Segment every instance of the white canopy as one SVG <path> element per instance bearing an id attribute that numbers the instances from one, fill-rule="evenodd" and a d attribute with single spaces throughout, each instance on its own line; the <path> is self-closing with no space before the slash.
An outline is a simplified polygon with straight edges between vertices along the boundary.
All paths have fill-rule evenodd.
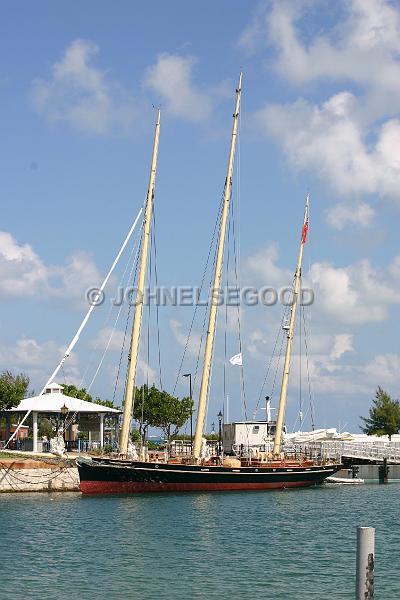
<path id="1" fill-rule="evenodd" d="M 51 383 L 46 390 L 44 394 L 23 399 L 17 407 L 12 408 L 9 412 L 22 412 L 33 411 L 43 413 L 60 413 L 63 406 L 65 405 L 70 413 L 93 413 L 97 414 L 102 413 L 120 413 L 121 411 L 117 409 L 90 402 L 66 395 L 62 393 L 62 386 L 55 383 Z"/>

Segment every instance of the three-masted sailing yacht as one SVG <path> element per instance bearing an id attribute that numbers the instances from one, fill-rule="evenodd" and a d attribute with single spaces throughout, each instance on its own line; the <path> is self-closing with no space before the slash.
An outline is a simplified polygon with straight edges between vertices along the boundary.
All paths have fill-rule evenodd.
<path id="1" fill-rule="evenodd" d="M 135 309 L 131 339 L 130 353 L 124 402 L 124 411 L 118 458 L 77 458 L 81 491 L 86 494 L 218 490 L 253 490 L 307 486 L 319 483 L 340 469 L 341 465 L 332 462 L 316 461 L 300 457 L 295 459 L 285 456 L 282 450 L 282 436 L 297 304 L 300 288 L 302 257 L 308 229 L 308 195 L 306 202 L 294 287 L 290 321 L 287 336 L 286 351 L 273 453 L 259 453 L 256 460 L 249 458 L 227 458 L 221 462 L 220 457 L 207 460 L 201 457 L 201 451 L 210 381 L 217 318 L 218 298 L 222 274 L 226 228 L 231 196 L 232 178 L 241 94 L 242 78 L 240 74 L 236 95 L 236 100 L 220 224 L 219 236 L 210 304 L 202 374 L 192 457 L 179 462 L 130 460 L 128 456 L 128 443 L 133 406 L 143 304 L 143 295 L 147 265 L 155 183 L 160 125 L 160 112 L 158 111 L 154 140 L 153 153 L 143 226 L 143 233 Z"/>

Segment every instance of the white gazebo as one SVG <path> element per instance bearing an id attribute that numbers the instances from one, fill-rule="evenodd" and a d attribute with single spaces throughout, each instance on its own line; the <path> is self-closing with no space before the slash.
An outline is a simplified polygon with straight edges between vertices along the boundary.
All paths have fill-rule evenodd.
<path id="1" fill-rule="evenodd" d="M 33 421 L 33 452 L 38 452 L 38 413 L 59 413 L 63 414 L 63 410 L 67 409 L 69 414 L 94 414 L 100 416 L 100 446 L 103 447 L 104 443 L 104 417 L 108 414 L 120 414 L 120 410 L 112 408 L 63 394 L 63 386 L 53 382 L 47 387 L 42 395 L 30 397 L 23 399 L 19 405 L 6 412 L 13 413 L 25 413 L 31 410 Z"/>

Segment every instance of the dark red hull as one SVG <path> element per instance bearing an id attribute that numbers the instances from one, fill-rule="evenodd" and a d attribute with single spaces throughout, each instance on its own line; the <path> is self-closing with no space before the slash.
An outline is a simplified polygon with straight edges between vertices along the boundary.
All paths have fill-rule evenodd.
<path id="1" fill-rule="evenodd" d="M 341 465 L 299 465 L 291 464 L 285 465 L 277 464 L 266 467 L 246 467 L 232 468 L 220 466 L 208 466 L 173 464 L 161 464 L 133 461 L 106 460 L 98 459 L 91 461 L 78 458 L 77 462 L 80 478 L 80 488 L 83 494 L 129 494 L 155 492 L 177 492 L 259 490 L 281 489 L 316 485 L 340 469 Z"/>
<path id="2" fill-rule="evenodd" d="M 154 483 L 120 482 L 112 481 L 108 482 L 102 481 L 85 481 L 80 483 L 80 488 L 83 494 L 125 494 L 154 492 L 158 493 L 163 492 L 185 492 L 208 491 L 262 490 L 277 489 L 282 489 L 296 487 L 307 487 L 315 482 L 300 482 L 240 483 L 214 483 L 210 482 L 206 483 Z"/>

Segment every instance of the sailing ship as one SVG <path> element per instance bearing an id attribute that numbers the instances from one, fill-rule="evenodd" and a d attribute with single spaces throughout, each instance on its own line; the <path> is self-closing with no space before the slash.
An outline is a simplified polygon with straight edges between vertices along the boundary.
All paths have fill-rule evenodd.
<path id="1" fill-rule="evenodd" d="M 128 444 L 133 407 L 143 305 L 143 296 L 148 257 L 160 129 L 160 111 L 157 112 L 152 159 L 145 209 L 136 301 L 131 338 L 130 353 L 124 399 L 123 421 L 120 437 L 118 458 L 77 458 L 81 490 L 84 494 L 234 490 L 260 490 L 309 486 L 320 483 L 340 469 L 340 463 L 286 456 L 282 450 L 282 437 L 297 303 L 300 290 L 300 280 L 303 250 L 307 235 L 309 197 L 307 196 L 300 242 L 300 247 L 294 283 L 290 320 L 288 330 L 279 406 L 272 453 L 259 453 L 257 457 L 229 457 L 213 456 L 207 459 L 202 457 L 202 444 L 211 372 L 219 295 L 213 292 L 209 305 L 208 323 L 193 449 L 190 458 L 186 458 L 153 462 L 146 460 L 130 460 L 128 456 Z M 220 289 L 227 220 L 231 196 L 232 178 L 242 85 L 242 72 L 236 91 L 236 98 L 228 163 L 226 176 L 212 289 L 216 291 Z"/>

